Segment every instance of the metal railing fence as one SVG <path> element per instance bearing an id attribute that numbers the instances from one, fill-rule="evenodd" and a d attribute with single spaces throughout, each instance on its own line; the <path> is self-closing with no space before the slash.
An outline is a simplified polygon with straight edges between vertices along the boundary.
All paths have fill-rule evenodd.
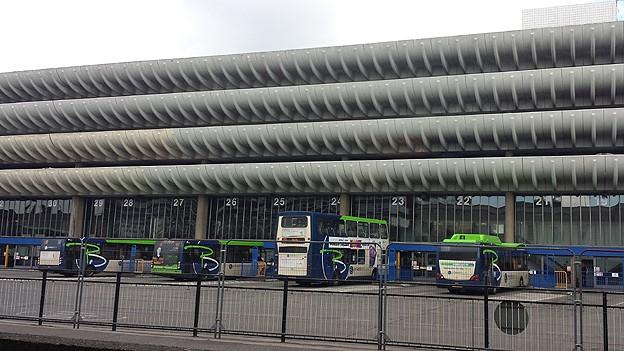
<path id="1" fill-rule="evenodd" d="M 383 350 L 388 345 L 432 349 L 481 350 L 616 350 L 624 348 L 624 337 L 620 332 L 624 324 L 624 292 L 583 291 L 579 307 L 575 290 L 543 289 L 500 290 L 495 294 L 486 291 L 464 295 L 441 294 L 435 284 L 419 282 L 401 283 L 383 281 L 381 289 L 377 283 L 361 281 L 341 285 L 298 286 L 287 280 L 281 281 L 256 278 L 243 281 L 224 279 L 171 282 L 117 273 L 115 278 L 86 278 L 83 283 L 80 313 L 75 312 L 76 279 L 51 277 L 45 272 L 39 278 L 0 277 L 0 318 L 27 320 L 43 323 L 69 323 L 78 328 L 83 324 L 107 326 L 115 330 L 119 328 L 161 329 L 194 333 L 210 333 L 219 338 L 224 334 L 253 335 L 289 339 L 307 339 L 376 344 Z"/>
<path id="2" fill-rule="evenodd" d="M 124 272 L 116 272 L 110 277 L 84 277 L 84 271 L 76 277 L 52 277 L 45 271 L 37 278 L 3 277 L 0 271 L 0 319 L 32 320 L 38 323 L 70 323 L 77 329 L 82 324 L 106 326 L 114 330 L 121 328 L 161 329 L 191 333 L 195 336 L 208 332 L 218 339 L 225 334 L 265 336 L 281 339 L 304 339 L 376 344 L 380 350 L 390 346 L 404 346 L 427 349 L 482 350 L 624 350 L 624 336 L 620 332 L 624 326 L 624 292 L 583 289 L 579 279 L 572 279 L 571 289 L 538 289 L 532 288 L 506 289 L 489 285 L 487 281 L 472 285 L 473 292 L 468 294 L 445 294 L 434 282 L 418 281 L 400 282 L 388 281 L 388 267 L 383 250 L 379 246 L 375 251 L 383 254 L 373 276 L 360 276 L 339 282 L 330 278 L 323 284 L 309 285 L 319 281 L 301 276 L 289 278 L 262 274 L 260 261 L 236 268 L 219 269 L 218 274 L 197 273 L 185 281 L 175 281 L 164 278 L 151 279 Z M 227 266 L 228 246 L 227 242 L 218 253 L 220 263 Z M 581 269 L 574 267 L 572 276 Z"/>

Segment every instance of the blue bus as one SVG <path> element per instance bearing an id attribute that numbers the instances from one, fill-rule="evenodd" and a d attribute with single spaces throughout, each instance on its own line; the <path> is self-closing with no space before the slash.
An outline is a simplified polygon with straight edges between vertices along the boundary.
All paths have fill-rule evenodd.
<path id="1" fill-rule="evenodd" d="M 437 287 L 446 288 L 451 292 L 460 292 L 470 290 L 482 290 L 484 285 L 491 286 L 491 290 L 495 293 L 498 287 L 521 287 L 529 285 L 529 272 L 527 266 L 527 253 L 522 244 L 512 243 L 502 243 L 497 236 L 481 234 L 455 234 L 449 239 L 445 239 L 438 252 L 438 262 L 439 272 L 436 278 Z"/>
<path id="2" fill-rule="evenodd" d="M 283 212 L 278 217 L 277 237 L 278 257 L 278 275 L 283 278 L 293 279 L 298 283 L 304 285 L 311 283 L 334 281 L 335 282 L 351 279 L 377 279 L 378 268 L 381 264 L 381 258 L 388 245 L 388 237 L 387 222 L 383 220 L 312 212 Z"/>
<path id="3" fill-rule="evenodd" d="M 387 279 L 390 281 L 435 281 L 437 273 L 439 272 L 438 265 L 438 245 L 431 243 L 419 243 L 395 242 L 389 244 L 387 250 L 388 274 Z"/>
<path id="4" fill-rule="evenodd" d="M 207 278 L 214 277 L 221 273 L 228 277 L 272 277 L 275 271 L 274 267 L 276 246 L 274 242 L 264 241 L 224 240 L 172 240 L 164 239 L 155 243 L 154 248 L 151 272 L 158 275 L 170 277 L 176 279 L 195 279 L 200 275 Z M 225 256 L 225 261 L 221 262 L 223 258 L 222 251 Z"/>
<path id="5" fill-rule="evenodd" d="M 85 238 L 84 245 L 86 258 L 84 271 L 86 276 L 105 271 L 112 272 L 121 272 L 144 273 L 149 272 L 149 266 L 155 240 L 143 239 L 115 239 Z M 51 238 L 41 240 L 38 266 L 39 270 L 60 273 L 64 275 L 75 275 L 79 273 L 81 260 L 80 254 L 82 242 L 77 238 Z"/>
<path id="6" fill-rule="evenodd" d="M 7 268 L 19 268 L 34 269 L 37 267 L 39 255 L 39 249 L 43 239 L 35 237 L 0 237 L 0 267 Z"/>
<path id="7" fill-rule="evenodd" d="M 540 288 L 572 288 L 576 282 L 576 287 L 594 289 L 624 289 L 624 249 L 609 247 L 567 246 L 553 247 L 532 245 L 526 247 L 528 255 L 528 261 L 531 285 Z M 572 269 L 576 269 L 575 282 L 573 282 Z M 580 264 L 575 267 L 574 259 Z"/>

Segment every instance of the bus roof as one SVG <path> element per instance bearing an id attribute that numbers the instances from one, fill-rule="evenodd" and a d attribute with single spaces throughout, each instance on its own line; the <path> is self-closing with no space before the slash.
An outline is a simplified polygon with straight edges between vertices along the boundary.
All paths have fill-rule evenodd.
<path id="1" fill-rule="evenodd" d="M 387 220 L 381 220 L 369 218 L 350 216 L 340 216 L 341 221 L 342 220 L 349 221 L 354 221 L 367 223 L 380 224 L 387 224 Z"/>
<path id="2" fill-rule="evenodd" d="M 387 224 L 387 220 L 382 220 L 370 218 L 351 216 L 341 216 L 333 214 L 315 212 L 305 211 L 285 211 L 277 214 L 280 216 L 286 216 L 284 215 L 293 216 L 298 216 L 296 215 L 307 216 L 321 217 L 332 218 L 339 218 L 340 220 L 351 221 L 355 221 L 368 223 L 381 224 Z"/>
<path id="3" fill-rule="evenodd" d="M 150 239 L 106 239 L 105 242 L 109 244 L 117 244 L 136 245 L 154 245 L 156 242 L 156 240 Z"/>
<path id="4" fill-rule="evenodd" d="M 236 240 L 232 239 L 234 240 L 218 240 L 222 245 L 233 246 L 240 246 L 259 247 L 264 247 L 265 243 L 266 242 L 260 241 L 254 241 Z"/>
<path id="5" fill-rule="evenodd" d="M 502 243 L 498 236 L 493 235 L 481 234 L 467 234 L 459 233 L 454 235 L 449 239 L 444 239 L 443 241 L 444 243 L 465 244 L 480 244 L 497 246 L 514 248 L 524 246 L 520 243 Z"/>

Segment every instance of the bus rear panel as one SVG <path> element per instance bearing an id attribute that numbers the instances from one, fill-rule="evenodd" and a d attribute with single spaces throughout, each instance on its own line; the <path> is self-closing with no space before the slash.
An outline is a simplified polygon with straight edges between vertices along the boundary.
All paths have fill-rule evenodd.
<path id="1" fill-rule="evenodd" d="M 278 222 L 277 236 L 278 248 L 278 263 L 279 275 L 293 277 L 308 277 L 310 243 L 312 236 L 312 216 L 303 214 L 280 216 Z"/>

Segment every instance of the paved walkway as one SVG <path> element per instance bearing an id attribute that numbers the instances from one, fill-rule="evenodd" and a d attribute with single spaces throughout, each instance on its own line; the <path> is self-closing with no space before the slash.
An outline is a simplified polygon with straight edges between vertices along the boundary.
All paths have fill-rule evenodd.
<path id="1" fill-rule="evenodd" d="M 99 327 L 82 326 L 78 329 L 72 329 L 71 325 L 48 325 L 38 326 L 32 322 L 12 321 L 0 321 L 0 347 L 3 340 L 23 342 L 38 344 L 44 349 L 53 345 L 59 345 L 74 346 L 105 350 L 162 351 L 166 350 L 177 351 L 193 351 L 198 350 L 227 351 L 264 351 L 277 350 L 290 351 L 313 350 L 334 350 L 338 348 L 342 351 L 369 350 L 377 350 L 376 345 L 367 345 L 336 343 L 326 343 L 303 340 L 294 340 L 281 343 L 275 339 L 267 338 L 224 336 L 218 340 L 206 335 L 196 337 L 186 334 L 163 331 L 121 330 L 114 332 Z"/>

